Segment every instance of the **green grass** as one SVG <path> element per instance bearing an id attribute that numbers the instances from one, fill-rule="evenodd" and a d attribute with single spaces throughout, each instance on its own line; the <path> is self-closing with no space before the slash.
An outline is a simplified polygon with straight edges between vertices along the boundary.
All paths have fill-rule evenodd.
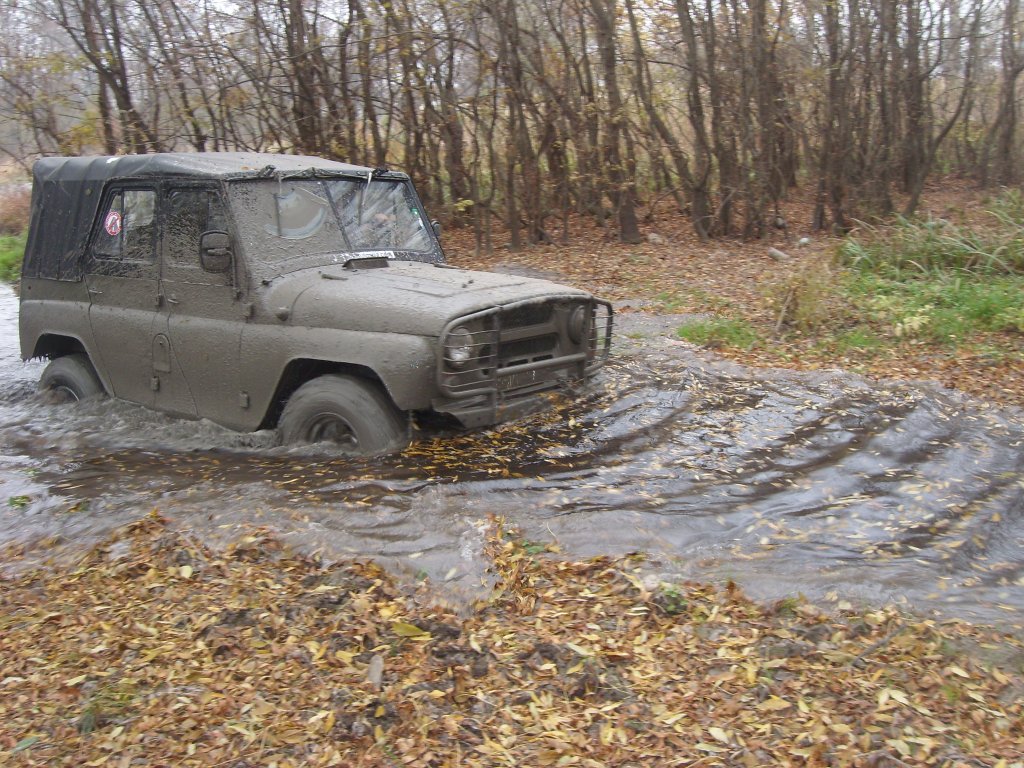
<path id="1" fill-rule="evenodd" d="M 26 234 L 14 236 L 0 236 L 0 281 L 13 282 L 17 280 L 20 275 L 20 270 L 26 242 Z"/>
<path id="2" fill-rule="evenodd" d="M 868 351 L 879 350 L 885 346 L 885 341 L 869 328 L 864 326 L 858 326 L 852 329 L 837 334 L 833 339 L 840 352 L 851 350 Z"/>
<path id="3" fill-rule="evenodd" d="M 768 297 L 777 318 L 776 328 L 813 337 L 819 350 L 872 355 L 910 342 L 948 349 L 968 347 L 974 350 L 995 344 L 1005 350 L 1020 349 L 1020 336 L 1024 331 L 1024 195 L 1009 190 L 989 203 L 989 220 L 976 228 L 932 218 L 917 220 L 899 218 L 889 226 L 867 230 L 867 234 L 846 240 L 839 249 L 836 270 L 825 263 L 791 276 L 778 285 L 769 286 Z"/>
<path id="4" fill-rule="evenodd" d="M 714 347 L 733 347 L 743 349 L 750 349 L 761 340 L 759 335 L 750 324 L 744 321 L 725 318 L 715 318 L 708 320 L 696 320 L 687 323 L 678 328 L 677 335 L 682 339 L 691 343 Z"/>
<path id="5" fill-rule="evenodd" d="M 1024 275 L 989 276 L 969 273 L 953 274 L 938 274 L 911 280 L 898 280 L 858 271 L 843 286 L 844 297 L 852 306 L 855 314 L 869 320 L 879 332 L 894 339 L 920 339 L 944 345 L 964 341 L 979 333 L 1024 332 Z"/>

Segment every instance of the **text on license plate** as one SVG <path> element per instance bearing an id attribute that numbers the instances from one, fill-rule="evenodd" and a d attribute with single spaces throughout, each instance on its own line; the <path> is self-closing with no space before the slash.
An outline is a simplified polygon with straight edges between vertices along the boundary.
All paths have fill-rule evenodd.
<path id="1" fill-rule="evenodd" d="M 538 370 L 532 369 L 498 377 L 498 388 L 503 391 L 521 388 L 536 383 L 539 379 Z"/>

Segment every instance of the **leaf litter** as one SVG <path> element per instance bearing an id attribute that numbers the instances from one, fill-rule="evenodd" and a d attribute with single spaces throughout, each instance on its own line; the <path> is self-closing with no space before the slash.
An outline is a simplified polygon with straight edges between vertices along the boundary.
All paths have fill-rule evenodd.
<path id="1" fill-rule="evenodd" d="M 962 622 L 925 620 L 892 608 L 828 613 L 798 598 L 760 605 L 731 585 L 651 583 L 638 556 L 573 561 L 529 543 L 494 519 L 487 540 L 493 591 L 460 613 L 439 601 L 430 585 L 402 586 L 377 565 L 357 560 L 331 563 L 291 552 L 265 530 L 254 529 L 219 551 L 152 515 L 117 531 L 73 565 L 23 571 L 0 582 L 0 763 L 17 765 L 118 766 L 148 765 L 203 766 L 641 766 L 1019 766 L 1024 765 L 1024 644 L 1019 637 Z"/>

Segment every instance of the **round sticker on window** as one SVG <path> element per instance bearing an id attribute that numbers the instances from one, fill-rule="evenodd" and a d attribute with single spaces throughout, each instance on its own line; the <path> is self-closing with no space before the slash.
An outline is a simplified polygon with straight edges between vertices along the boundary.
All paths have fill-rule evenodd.
<path id="1" fill-rule="evenodd" d="M 104 226 L 106 233 L 111 236 L 116 236 L 121 232 L 122 226 L 122 218 L 120 212 L 112 210 L 106 215 Z"/>

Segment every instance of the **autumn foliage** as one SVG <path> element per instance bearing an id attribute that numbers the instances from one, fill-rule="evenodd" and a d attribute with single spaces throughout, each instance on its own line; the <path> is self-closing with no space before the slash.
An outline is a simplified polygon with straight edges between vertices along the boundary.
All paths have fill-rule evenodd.
<path id="1" fill-rule="evenodd" d="M 154 516 L 125 528 L 74 566 L 28 570 L 0 581 L 0 762 L 16 765 L 444 766 L 771 765 L 1020 765 L 1024 757 L 1020 640 L 958 623 L 938 623 L 885 610 L 828 615 L 799 599 L 763 607 L 731 587 L 651 584 L 640 577 L 640 562 L 629 558 L 568 562 L 525 543 L 495 524 L 487 549 L 493 561 L 494 593 L 461 616 L 433 602 L 429 587 L 403 588 L 374 565 L 352 562 L 329 565 L 292 553 L 258 530 L 218 553 Z"/>

